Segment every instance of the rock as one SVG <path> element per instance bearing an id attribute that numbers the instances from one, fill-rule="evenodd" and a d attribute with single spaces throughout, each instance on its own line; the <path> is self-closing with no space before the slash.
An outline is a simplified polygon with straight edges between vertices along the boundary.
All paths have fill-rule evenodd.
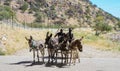
<path id="1" fill-rule="evenodd" d="M 7 37 L 5 33 L 1 38 L 2 41 L 6 41 L 7 39 Z"/>

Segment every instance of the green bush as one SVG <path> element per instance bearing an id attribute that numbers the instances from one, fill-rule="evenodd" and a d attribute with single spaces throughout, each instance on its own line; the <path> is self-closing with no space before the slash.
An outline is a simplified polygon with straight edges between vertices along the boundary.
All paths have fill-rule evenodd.
<path id="1" fill-rule="evenodd" d="M 27 26 L 34 28 L 40 28 L 45 27 L 45 25 L 41 23 L 26 23 Z M 24 23 L 23 22 L 23 24 L 24 24 Z"/>
<path id="2" fill-rule="evenodd" d="M 75 12 L 71 9 L 69 9 L 65 11 L 65 15 L 68 15 L 70 17 L 68 18 L 73 17 L 74 13 Z"/>
<path id="3" fill-rule="evenodd" d="M 13 15 L 13 18 L 15 16 L 15 12 L 13 12 L 13 10 L 8 6 L 0 6 L 0 20 L 6 19 L 10 19 Z"/>
<path id="4" fill-rule="evenodd" d="M 5 54 L 0 48 L 0 55 L 5 55 Z"/>
<path id="5" fill-rule="evenodd" d="M 115 24 L 114 29 L 118 31 L 120 30 L 120 20 L 118 18 L 118 22 Z"/>
<path id="6" fill-rule="evenodd" d="M 43 19 L 45 16 L 43 12 L 36 12 L 34 16 L 36 17 L 35 22 L 40 23 L 44 21 Z"/>
<path id="7" fill-rule="evenodd" d="M 23 2 L 25 3 L 21 6 L 21 9 L 24 13 L 28 8 L 28 3 L 27 2 Z"/>
<path id="8" fill-rule="evenodd" d="M 117 27 L 120 28 L 120 20 L 117 24 Z"/>
<path id="9" fill-rule="evenodd" d="M 73 28 L 77 28 L 79 26 L 73 25 L 74 26 L 68 25 L 68 26 L 64 24 L 54 24 L 48 25 L 50 24 L 46 25 L 43 23 L 26 23 L 27 26 L 35 28 L 67 28 L 72 27 Z M 24 24 L 24 23 L 23 22 L 23 24 Z"/>
<path id="10" fill-rule="evenodd" d="M 42 16 L 43 16 L 41 12 L 36 12 L 36 14 L 34 15 L 36 18 L 35 22 L 39 22 L 38 23 L 42 22 Z"/>
<path id="11" fill-rule="evenodd" d="M 95 32 L 96 30 L 96 34 L 98 37 L 100 33 L 107 32 L 112 30 L 112 27 L 109 25 L 105 23 L 96 23 L 94 27 Z"/>
<path id="12" fill-rule="evenodd" d="M 6 0 L 5 2 L 4 0 L 4 5 L 5 5 L 9 6 L 11 1 L 13 0 Z"/>
<path id="13" fill-rule="evenodd" d="M 112 30 L 112 27 L 109 25 L 105 23 L 104 23 L 102 31 L 107 31 L 107 32 Z"/>
<path id="14" fill-rule="evenodd" d="M 39 15 L 37 16 L 35 21 L 38 22 L 42 22 L 42 17 Z"/>
<path id="15" fill-rule="evenodd" d="M 50 7 L 51 10 L 55 10 L 55 6 L 53 5 L 51 6 Z"/>

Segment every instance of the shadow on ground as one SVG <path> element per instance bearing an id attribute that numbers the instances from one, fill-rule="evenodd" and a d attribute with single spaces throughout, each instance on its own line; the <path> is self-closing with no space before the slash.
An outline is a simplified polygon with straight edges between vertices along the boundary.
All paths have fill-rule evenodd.
<path id="1" fill-rule="evenodd" d="M 10 63 L 10 65 L 23 65 L 27 67 L 37 65 L 43 65 L 45 63 L 43 62 L 38 62 L 26 61 L 19 61 L 21 62 L 14 63 Z"/>
<path id="2" fill-rule="evenodd" d="M 11 63 L 9 64 L 12 65 L 22 65 L 26 67 L 29 67 L 37 65 L 42 65 L 46 67 L 50 67 L 55 66 L 59 68 L 67 68 L 65 67 L 70 66 L 64 63 L 61 63 L 61 61 L 56 63 L 57 62 L 52 62 L 44 61 L 46 62 L 38 61 L 40 62 L 27 61 L 19 61 L 21 62 Z M 48 59 L 48 57 L 44 57 L 44 59 Z M 58 59 L 60 59 L 59 57 Z"/>

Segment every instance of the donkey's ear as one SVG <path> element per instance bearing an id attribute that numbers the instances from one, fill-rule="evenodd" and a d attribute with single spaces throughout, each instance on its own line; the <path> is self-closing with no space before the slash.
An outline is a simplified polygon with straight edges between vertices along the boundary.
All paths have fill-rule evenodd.
<path id="1" fill-rule="evenodd" d="M 48 37 L 49 33 L 50 32 L 47 32 L 46 37 Z"/>
<path id="2" fill-rule="evenodd" d="M 25 38 L 28 42 L 29 39 L 26 37 Z"/>
<path id="3" fill-rule="evenodd" d="M 30 35 L 30 39 L 33 39 L 32 35 L 31 37 Z"/>
<path id="4" fill-rule="evenodd" d="M 80 41 L 84 38 L 83 35 L 80 39 Z"/>
<path id="5" fill-rule="evenodd" d="M 51 32 L 50 37 L 52 37 L 52 33 Z"/>

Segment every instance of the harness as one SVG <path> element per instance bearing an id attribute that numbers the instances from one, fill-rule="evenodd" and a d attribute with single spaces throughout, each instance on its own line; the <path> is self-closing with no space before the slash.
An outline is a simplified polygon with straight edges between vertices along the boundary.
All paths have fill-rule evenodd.
<path id="1" fill-rule="evenodd" d="M 31 49 L 36 48 L 36 43 L 33 39 L 32 41 L 32 42 L 31 48 L 33 48 Z"/>

